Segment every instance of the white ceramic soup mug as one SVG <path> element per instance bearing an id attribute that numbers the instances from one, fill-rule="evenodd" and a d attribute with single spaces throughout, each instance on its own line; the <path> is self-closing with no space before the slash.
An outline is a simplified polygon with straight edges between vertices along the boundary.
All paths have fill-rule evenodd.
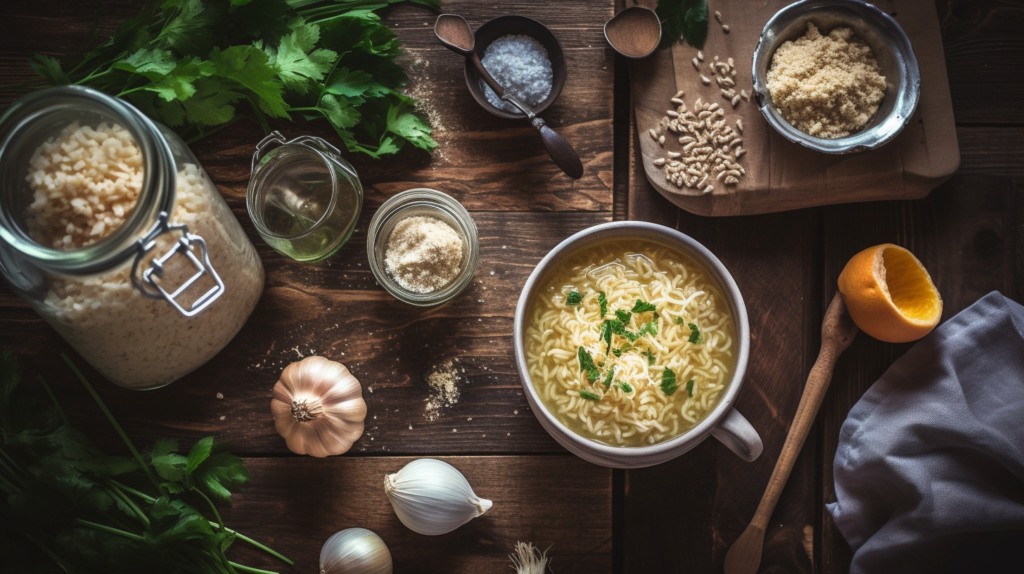
<path id="1" fill-rule="evenodd" d="M 643 222 L 622 221 L 597 225 L 572 235 L 549 252 L 536 267 L 526 282 L 517 305 L 514 324 L 514 344 L 517 367 L 528 402 L 543 427 L 561 445 L 583 459 L 602 466 L 625 469 L 648 467 L 671 460 L 692 449 L 709 436 L 713 436 L 744 460 L 753 461 L 761 454 L 763 447 L 760 437 L 752 426 L 733 406 L 741 389 L 748 360 L 750 341 L 749 325 L 744 302 L 735 281 L 718 258 L 691 237 L 665 226 Z M 708 272 L 722 291 L 735 322 L 737 351 L 736 364 L 724 393 L 711 413 L 695 427 L 671 439 L 649 446 L 623 447 L 611 446 L 579 435 L 560 422 L 541 400 L 531 381 L 525 354 L 526 321 L 535 292 L 542 287 L 550 274 L 566 257 L 590 246 L 610 239 L 635 240 L 649 240 L 675 249 L 691 258 Z"/>

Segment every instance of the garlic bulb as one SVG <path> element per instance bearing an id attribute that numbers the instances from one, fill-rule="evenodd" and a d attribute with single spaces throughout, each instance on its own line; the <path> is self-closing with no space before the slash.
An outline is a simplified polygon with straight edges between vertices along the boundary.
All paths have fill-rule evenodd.
<path id="1" fill-rule="evenodd" d="M 274 388 L 271 408 L 277 432 L 285 439 L 289 449 L 298 454 L 308 454 L 315 457 L 323 457 L 345 453 L 363 433 L 366 405 L 362 398 L 360 383 L 343 364 L 317 356 L 312 356 L 286 366 Z"/>
<path id="2" fill-rule="evenodd" d="M 383 540 L 372 531 L 362 528 L 349 528 L 336 533 L 325 542 L 320 555 L 320 574 L 392 574 L 392 559 L 389 551 Z"/>
<path id="3" fill-rule="evenodd" d="M 493 505 L 490 500 L 478 498 L 464 476 L 451 465 L 437 459 L 418 459 L 408 464 L 397 473 L 388 475 L 385 480 L 385 492 L 401 522 L 416 533 L 427 535 L 438 535 L 450 532 L 472 519 L 485 513 Z"/>

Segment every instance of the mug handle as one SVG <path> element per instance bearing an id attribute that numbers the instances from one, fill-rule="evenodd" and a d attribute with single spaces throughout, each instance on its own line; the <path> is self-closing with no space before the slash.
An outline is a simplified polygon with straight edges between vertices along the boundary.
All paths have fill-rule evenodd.
<path id="1" fill-rule="evenodd" d="M 763 451 L 763 443 L 756 430 L 738 410 L 732 407 L 711 432 L 713 436 L 743 460 L 749 462 L 756 460 Z"/>

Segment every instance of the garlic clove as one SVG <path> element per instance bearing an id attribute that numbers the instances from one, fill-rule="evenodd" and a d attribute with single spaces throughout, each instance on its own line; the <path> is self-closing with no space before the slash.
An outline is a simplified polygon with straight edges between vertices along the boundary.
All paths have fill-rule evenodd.
<path id="1" fill-rule="evenodd" d="M 361 387 L 358 381 L 343 364 L 313 355 L 286 367 L 274 388 L 271 409 L 277 431 L 284 438 L 289 449 L 298 454 L 307 454 L 318 458 L 345 453 L 363 433 L 366 405 L 361 396 Z"/>
<path id="2" fill-rule="evenodd" d="M 414 532 L 426 535 L 438 535 L 448 533 L 490 509 L 493 502 L 477 497 L 465 477 L 450 464 L 435 459 L 418 459 L 408 464 L 397 473 L 385 477 L 385 491 L 400 521 Z"/>
<path id="3" fill-rule="evenodd" d="M 325 542 L 320 555 L 320 574 L 392 574 L 393 568 L 391 555 L 386 545 L 381 538 L 372 531 L 362 528 L 349 528 L 336 533 Z"/>

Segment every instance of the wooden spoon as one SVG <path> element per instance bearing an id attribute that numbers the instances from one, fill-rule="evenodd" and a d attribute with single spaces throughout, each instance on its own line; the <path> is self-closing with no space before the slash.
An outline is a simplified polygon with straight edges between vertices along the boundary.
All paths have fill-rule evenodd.
<path id="1" fill-rule="evenodd" d="M 765 492 L 750 524 L 729 550 L 725 559 L 724 574 L 754 574 L 760 564 L 765 531 L 767 524 L 796 461 L 831 381 L 835 364 L 839 356 L 850 345 L 858 330 L 848 312 L 841 294 L 837 292 L 824 317 L 822 328 L 822 343 L 818 358 L 812 368 L 794 419 L 782 450 Z"/>
<path id="2" fill-rule="evenodd" d="M 463 17 L 452 14 L 443 14 L 438 17 L 434 30 L 437 37 L 449 50 L 469 58 L 486 83 L 501 99 L 510 103 L 519 109 L 539 132 L 546 149 L 557 166 L 567 175 L 578 180 L 583 174 L 583 165 L 578 155 L 573 148 L 563 137 L 546 125 L 543 119 L 537 117 L 529 106 L 505 90 L 488 72 L 475 51 L 475 37 L 469 24 Z"/>
<path id="3" fill-rule="evenodd" d="M 660 19 L 654 10 L 643 6 L 635 5 L 622 11 L 606 23 L 604 27 L 604 34 L 606 39 L 616 52 L 628 58 L 637 59 L 647 57 L 656 50 L 661 40 L 662 30 Z"/>

